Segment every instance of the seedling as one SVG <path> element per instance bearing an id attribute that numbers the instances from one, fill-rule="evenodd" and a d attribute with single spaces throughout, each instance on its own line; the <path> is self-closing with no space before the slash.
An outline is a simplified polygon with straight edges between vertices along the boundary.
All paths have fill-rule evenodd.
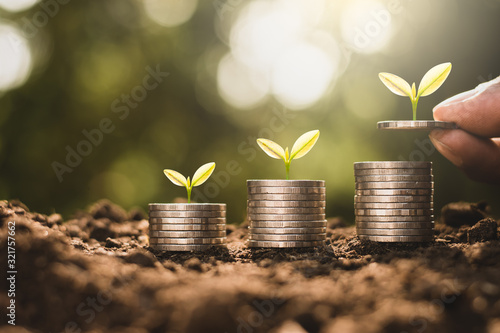
<path id="1" fill-rule="evenodd" d="M 379 77 L 386 87 L 394 93 L 401 96 L 407 96 L 412 100 L 413 120 L 416 120 L 417 105 L 420 97 L 429 95 L 436 91 L 444 82 L 450 73 L 452 67 L 451 63 L 447 62 L 436 66 L 430 69 L 424 76 L 419 85 L 418 94 L 414 82 L 410 88 L 410 84 L 400 77 L 396 75 L 388 73 L 379 73 Z"/>
<path id="2" fill-rule="evenodd" d="M 184 186 L 187 191 L 187 200 L 190 204 L 191 194 L 192 188 L 198 186 L 202 184 L 210 177 L 214 170 L 216 166 L 214 162 L 210 162 L 201 166 L 193 175 L 192 180 L 188 176 L 187 178 L 178 172 L 170 169 L 164 169 L 164 173 L 171 182 L 178 186 Z"/>
<path id="3" fill-rule="evenodd" d="M 287 146 L 285 150 L 278 144 L 271 140 L 260 138 L 256 140 L 258 144 L 266 154 L 273 158 L 278 159 L 283 159 L 285 163 L 286 171 L 286 179 L 289 180 L 289 172 L 290 164 L 293 159 L 298 159 L 302 157 L 308 153 L 312 148 L 315 144 L 318 139 L 320 134 L 319 130 L 314 130 L 306 133 L 300 136 L 295 142 L 292 149 L 290 154 Z"/>

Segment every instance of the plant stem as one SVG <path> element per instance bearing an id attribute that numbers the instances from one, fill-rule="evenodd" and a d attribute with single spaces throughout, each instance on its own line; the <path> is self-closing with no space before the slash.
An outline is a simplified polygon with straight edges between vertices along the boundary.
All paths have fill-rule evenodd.
<path id="1" fill-rule="evenodd" d="M 286 167 L 286 180 L 289 180 L 289 173 L 290 163 L 285 163 Z"/>
<path id="2" fill-rule="evenodd" d="M 187 203 L 190 203 L 191 201 L 191 192 L 192 188 L 187 188 Z"/>
<path id="3" fill-rule="evenodd" d="M 418 97 L 413 101 L 412 102 L 413 119 L 413 121 L 416 121 L 417 119 L 416 115 L 417 113 L 417 106 L 419 97 L 418 99 Z"/>

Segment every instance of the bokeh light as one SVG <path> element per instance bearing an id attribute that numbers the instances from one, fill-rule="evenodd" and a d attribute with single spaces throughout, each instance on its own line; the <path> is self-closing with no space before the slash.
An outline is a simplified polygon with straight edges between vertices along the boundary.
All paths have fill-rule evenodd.
<path id="1" fill-rule="evenodd" d="M 8 11 L 13 12 L 17 12 L 26 10 L 33 6 L 41 0 L 0 0 L 0 7 Z"/>
<path id="2" fill-rule="evenodd" d="M 180 25 L 188 21 L 194 13 L 197 7 L 198 1 L 196 0 L 143 0 L 145 10 L 147 15 L 155 22 L 160 25 L 167 27 L 172 27 Z"/>
<path id="3" fill-rule="evenodd" d="M 0 91 L 4 91 L 12 89 L 22 85 L 28 79 L 32 66 L 32 59 L 30 50 L 27 42 L 18 29 L 11 25 L 0 23 Z"/>

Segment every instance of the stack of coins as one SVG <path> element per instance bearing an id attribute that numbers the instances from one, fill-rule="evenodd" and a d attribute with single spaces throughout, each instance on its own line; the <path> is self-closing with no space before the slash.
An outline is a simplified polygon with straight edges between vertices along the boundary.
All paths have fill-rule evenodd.
<path id="1" fill-rule="evenodd" d="M 226 204 L 162 204 L 154 203 L 149 205 L 149 233 L 150 247 L 157 250 L 170 251 L 196 251 L 205 250 L 213 246 L 222 247 L 226 246 Z"/>
<path id="2" fill-rule="evenodd" d="M 309 180 L 247 180 L 248 193 L 247 212 L 250 225 L 249 234 L 249 247 L 278 248 L 311 247 L 324 245 L 326 237 L 325 202 L 325 182 Z"/>
<path id="3" fill-rule="evenodd" d="M 383 162 L 364 162 L 354 163 L 356 190 L 354 203 L 355 207 L 355 217 L 357 233 L 360 239 L 364 239 L 382 242 L 424 242 L 433 240 L 434 217 L 433 212 L 433 190 L 434 186 L 432 172 L 432 162 L 381 161 Z"/>

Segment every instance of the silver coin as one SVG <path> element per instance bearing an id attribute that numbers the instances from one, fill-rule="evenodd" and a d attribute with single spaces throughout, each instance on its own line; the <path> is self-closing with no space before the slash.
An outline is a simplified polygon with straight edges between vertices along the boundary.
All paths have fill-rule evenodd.
<path id="1" fill-rule="evenodd" d="M 429 202 L 433 202 L 433 195 L 419 196 L 402 196 L 397 195 L 393 196 L 355 196 L 354 199 L 355 203 L 408 203 Z"/>
<path id="2" fill-rule="evenodd" d="M 222 244 L 226 243 L 226 238 L 170 238 L 162 238 L 150 238 L 149 241 L 150 244 L 158 245 L 167 244 L 187 245 L 192 244 Z"/>
<path id="3" fill-rule="evenodd" d="M 263 186 L 270 187 L 268 186 L 279 187 L 325 187 L 325 180 L 274 180 L 247 180 L 247 187 L 256 187 Z"/>
<path id="4" fill-rule="evenodd" d="M 219 224 L 226 224 L 226 217 L 214 218 L 185 218 L 181 217 L 177 218 L 165 218 L 159 217 L 160 218 L 149 217 L 149 224 L 183 224 L 196 225 Z"/>
<path id="5" fill-rule="evenodd" d="M 370 161 L 366 162 L 354 162 L 354 170 L 365 169 L 382 169 L 386 168 L 395 169 L 414 169 L 419 168 L 432 169 L 432 162 L 422 161 Z"/>
<path id="6" fill-rule="evenodd" d="M 252 221 L 302 221 L 321 220 L 325 219 L 325 214 L 256 214 L 248 213 L 248 219 Z"/>
<path id="7" fill-rule="evenodd" d="M 368 240 L 378 242 L 429 242 L 433 241 L 434 237 L 430 235 L 428 236 L 386 236 L 364 235 L 358 235 L 359 238 L 363 240 Z"/>
<path id="8" fill-rule="evenodd" d="M 387 228 L 392 229 L 390 228 L 399 229 L 433 229 L 434 225 L 434 222 L 356 222 L 356 227 L 364 229 L 364 228 L 387 229 Z"/>
<path id="9" fill-rule="evenodd" d="M 370 189 L 368 190 L 356 190 L 354 195 L 361 196 L 416 196 L 429 195 L 433 195 L 434 191 L 433 189 Z"/>
<path id="10" fill-rule="evenodd" d="M 377 123 L 378 129 L 385 130 L 425 130 L 429 131 L 437 129 L 456 129 L 459 127 L 454 123 L 450 122 L 438 121 L 382 121 Z"/>
<path id="11" fill-rule="evenodd" d="M 361 216 L 355 216 L 356 223 L 361 222 L 434 222 L 434 215 L 428 215 L 430 216 L 422 215 L 400 216 Z"/>
<path id="12" fill-rule="evenodd" d="M 371 189 L 432 189 L 435 183 L 432 182 L 367 182 L 363 183 L 356 183 L 355 188 L 360 190 Z"/>
<path id="13" fill-rule="evenodd" d="M 226 248 L 226 244 L 212 244 L 202 245 L 198 244 L 188 245 L 180 245 L 170 244 L 164 245 L 150 244 L 150 247 L 156 250 L 161 251 L 204 251 L 213 248 Z"/>
<path id="14" fill-rule="evenodd" d="M 298 201 L 279 201 L 281 200 L 273 201 L 269 200 L 263 201 L 247 200 L 247 206 L 250 207 L 262 207 L 262 208 L 266 207 L 271 208 L 271 207 L 280 208 L 307 208 L 314 207 L 318 208 L 325 207 L 326 205 L 325 201 L 304 201 L 306 200 Z"/>
<path id="15" fill-rule="evenodd" d="M 226 210 L 226 204 L 220 204 L 204 203 L 206 204 L 184 203 L 177 204 L 171 203 L 167 204 L 157 203 L 150 203 L 149 206 L 149 211 L 155 211 L 159 210 L 163 211 L 221 211 Z"/>
<path id="16" fill-rule="evenodd" d="M 434 211 L 433 209 L 355 209 L 355 215 L 358 216 L 416 216 L 426 216 L 433 215 Z"/>
<path id="17" fill-rule="evenodd" d="M 326 227 L 326 220 L 320 220 L 316 221 L 250 221 L 250 228 L 322 228 Z"/>
<path id="18" fill-rule="evenodd" d="M 249 237 L 250 240 L 261 241 L 320 241 L 326 239 L 326 233 L 321 234 L 277 234 L 250 234 Z"/>
<path id="19" fill-rule="evenodd" d="M 300 200 L 309 201 L 318 201 L 327 199 L 325 194 L 248 194 L 248 200 L 256 201 L 257 200 L 288 201 L 302 201 Z"/>
<path id="20" fill-rule="evenodd" d="M 248 229 L 251 234 L 317 234 L 326 233 L 326 227 L 305 227 L 299 228 L 301 227 L 289 228 L 256 228 L 252 227 Z"/>
<path id="21" fill-rule="evenodd" d="M 355 181 L 358 182 L 429 182 L 433 181 L 433 175 L 372 175 L 370 176 L 355 176 Z"/>
<path id="22" fill-rule="evenodd" d="M 325 243 L 325 241 L 281 241 L 283 242 L 275 241 L 259 241 L 249 240 L 249 247 L 253 248 L 257 247 L 266 248 L 284 248 L 307 247 L 314 247 L 323 246 Z"/>
<path id="23" fill-rule="evenodd" d="M 434 233 L 433 229 L 380 229 L 360 228 L 356 228 L 357 235 L 366 235 L 389 236 L 426 236 L 433 235 Z"/>
<path id="24" fill-rule="evenodd" d="M 431 168 L 374 168 L 372 169 L 355 169 L 354 174 L 356 176 L 364 176 L 385 175 L 429 175 L 433 172 Z"/>
<path id="25" fill-rule="evenodd" d="M 158 231 L 186 231 L 190 230 L 195 231 L 226 231 L 226 224 L 207 224 L 203 225 L 195 224 L 197 225 L 189 224 L 149 224 L 149 230 Z"/>
<path id="26" fill-rule="evenodd" d="M 226 217 L 226 211 L 151 211 L 149 214 L 150 217 L 167 218 L 205 218 L 203 217 L 210 218 L 215 218 Z"/>
<path id="27" fill-rule="evenodd" d="M 315 187 L 317 188 L 311 187 L 248 187 L 247 192 L 249 194 L 326 194 L 326 188 L 322 187 Z"/>
<path id="28" fill-rule="evenodd" d="M 149 238 L 159 237 L 174 238 L 200 238 L 221 237 L 226 237 L 226 230 L 218 231 L 159 231 L 149 230 Z"/>
<path id="29" fill-rule="evenodd" d="M 266 207 L 248 207 L 248 213 L 251 214 L 325 214 L 325 208 L 321 207 L 317 208 L 312 207 L 306 208 L 282 208 L 270 207 L 272 208 Z"/>
<path id="30" fill-rule="evenodd" d="M 425 203 L 420 202 L 418 203 L 355 203 L 354 206 L 355 209 L 428 209 L 433 208 L 433 203 L 429 202 Z"/>

